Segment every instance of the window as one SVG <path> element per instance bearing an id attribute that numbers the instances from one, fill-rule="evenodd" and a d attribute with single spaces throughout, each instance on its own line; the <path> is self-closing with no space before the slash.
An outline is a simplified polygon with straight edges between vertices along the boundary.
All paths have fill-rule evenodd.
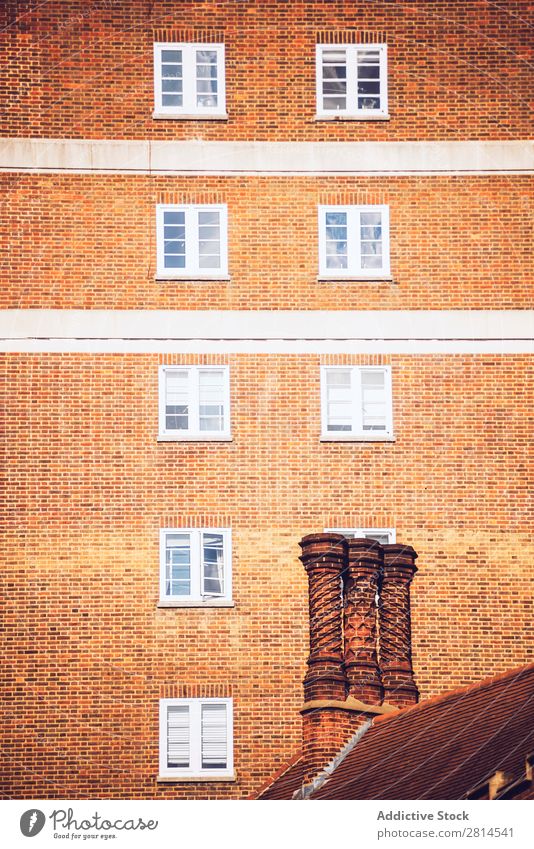
<path id="1" fill-rule="evenodd" d="M 224 50 L 224 44 L 155 43 L 154 48 L 155 117 L 198 118 L 215 118 L 226 117 L 225 106 Z"/>
<path id="2" fill-rule="evenodd" d="M 161 278 L 195 278 L 218 279 L 227 277 L 227 207 L 223 205 L 200 206 L 196 205 L 157 205 L 157 276 Z"/>
<path id="3" fill-rule="evenodd" d="M 203 699 L 160 699 L 160 778 L 188 778 L 192 777 L 221 779 L 233 777 L 233 711 L 232 699 L 222 698 L 207 698 Z"/>
<path id="4" fill-rule="evenodd" d="M 350 45 L 316 45 L 317 118 L 383 119 L 389 117 L 387 113 L 387 48 L 385 44 Z"/>
<path id="5" fill-rule="evenodd" d="M 376 441 L 393 439 L 391 383 L 391 367 L 379 366 L 336 367 L 322 367 L 322 426 L 321 439 L 326 441 L 349 440 Z"/>
<path id="6" fill-rule="evenodd" d="M 222 606 L 231 599 L 231 529 L 193 529 L 165 528 L 160 531 L 160 601 L 163 606 L 196 606 L 202 604 L 209 606 Z"/>
<path id="7" fill-rule="evenodd" d="M 352 278 L 371 279 L 376 278 L 383 279 L 390 275 L 389 254 L 389 206 L 319 206 L 319 277 L 329 279 Z"/>
<path id="8" fill-rule="evenodd" d="M 382 544 L 396 543 L 396 533 L 395 529 L 391 528 L 325 528 L 325 532 L 332 532 L 341 534 L 348 538 L 354 538 L 374 540 Z"/>
<path id="9" fill-rule="evenodd" d="M 229 369 L 225 366 L 168 366 L 162 366 L 160 370 L 159 382 L 160 386 L 159 413 L 159 440 L 230 440 Z"/>

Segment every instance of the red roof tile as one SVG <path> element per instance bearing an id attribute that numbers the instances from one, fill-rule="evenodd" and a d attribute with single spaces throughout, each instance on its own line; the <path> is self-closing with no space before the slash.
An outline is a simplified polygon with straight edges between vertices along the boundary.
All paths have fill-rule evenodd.
<path id="1" fill-rule="evenodd" d="M 525 775 L 525 757 L 534 750 L 534 664 L 437 697 L 392 714 L 379 717 L 320 788 L 310 798 L 317 799 L 461 799 L 498 769 L 508 773 L 518 780 Z M 303 761 L 297 759 L 261 794 L 260 799 L 290 799 L 302 783 Z"/>
<path id="2" fill-rule="evenodd" d="M 462 799 L 475 786 L 498 769 L 519 777 L 524 771 L 526 754 L 534 749 L 534 664 L 428 701 L 376 721 L 366 734 L 312 798 L 327 799 Z"/>
<path id="3" fill-rule="evenodd" d="M 257 797 L 262 800 L 272 799 L 283 800 L 291 799 L 294 792 L 300 788 L 302 781 L 304 764 L 301 756 L 298 754 L 284 767 L 281 773 L 277 777 L 273 778 L 272 783 Z"/>

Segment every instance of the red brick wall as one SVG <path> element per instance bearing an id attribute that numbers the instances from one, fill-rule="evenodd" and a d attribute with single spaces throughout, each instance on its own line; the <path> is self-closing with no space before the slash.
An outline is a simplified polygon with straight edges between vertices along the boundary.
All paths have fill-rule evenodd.
<path id="1" fill-rule="evenodd" d="M 230 355 L 216 360 L 230 363 L 233 443 L 157 443 L 157 368 L 161 357 L 149 355 L 4 355 L 1 384 L 7 387 L 7 484 L 1 519 L 6 528 L 6 636 L 1 673 L 8 725 L 3 792 L 23 797 L 243 797 L 258 788 L 300 745 L 302 686 L 308 649 L 307 586 L 298 543 L 303 534 L 329 527 L 390 526 L 420 554 L 412 591 L 414 671 L 423 698 L 532 661 L 532 560 L 528 468 L 533 366 L 523 356 L 392 356 L 396 443 L 319 443 L 319 363 L 319 355 Z M 158 784 L 158 699 L 171 693 L 232 695 L 234 700 L 236 784 Z M 234 609 L 158 609 L 158 528 L 173 525 L 233 526 Z M 366 357 L 335 357 L 332 361 L 366 362 Z M 198 358 L 172 356 L 170 362 L 199 362 Z"/>
<path id="2" fill-rule="evenodd" d="M 241 0 L 193 2 L 189 0 L 93 0 L 54 0 L 40 5 L 25 0 L 6 0 L 2 5 L 0 28 L 8 62 L 2 99 L 7 106 L 0 129 L 2 135 L 32 137 L 201 139 L 212 140 L 324 140 L 507 139 L 531 136 L 531 36 L 532 15 L 529 0 L 508 0 L 499 4 L 475 0 L 434 0 L 406 2 L 358 0 L 354 2 Z M 211 31 L 215 40 L 223 34 L 226 52 L 228 122 L 153 120 L 152 49 L 155 31 L 174 28 L 182 40 L 197 40 L 199 32 Z M 315 47 L 319 33 L 328 33 L 335 39 L 347 36 L 349 30 L 356 38 L 387 39 L 389 58 L 390 122 L 315 122 Z"/>
<path id="3" fill-rule="evenodd" d="M 281 178 L 223 177 L 23 176 L 1 178 L 7 193 L 1 213 L 3 231 L 9 235 L 7 265 L 0 297 L 1 308 L 220 309 L 491 309 L 530 308 L 532 299 L 529 258 L 532 199 L 528 177 Z M 155 281 L 156 250 L 155 211 L 157 202 L 204 202 L 228 203 L 230 282 Z M 394 282 L 318 282 L 317 205 L 321 203 L 389 203 L 391 230 L 391 265 Z"/>

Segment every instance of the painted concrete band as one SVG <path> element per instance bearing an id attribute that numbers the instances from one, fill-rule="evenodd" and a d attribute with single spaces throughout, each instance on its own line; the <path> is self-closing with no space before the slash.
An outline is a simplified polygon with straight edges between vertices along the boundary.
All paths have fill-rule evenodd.
<path id="1" fill-rule="evenodd" d="M 534 349 L 534 311 L 234 311 L 88 310 L 6 310 L 0 312 L 0 350 L 138 351 L 220 352 L 225 351 L 288 352 L 398 352 L 413 353 L 466 352 L 527 353 Z"/>
<path id="2" fill-rule="evenodd" d="M 371 174 L 510 173 L 517 174 L 534 172 L 534 141 L 390 142 L 237 142 L 37 139 L 0 139 L 0 169 L 8 171 L 157 174 L 289 174 Z"/>
<path id="3" fill-rule="evenodd" d="M 0 340 L 0 353 L 81 354 L 128 354 L 147 355 L 151 354 L 210 355 L 242 354 L 253 355 L 347 355 L 351 354 L 378 355 L 534 355 L 534 340 L 398 340 L 394 341 L 376 340 L 355 341 L 303 340 L 211 340 L 175 341 L 101 339 L 97 340 L 73 339 L 26 339 Z"/>

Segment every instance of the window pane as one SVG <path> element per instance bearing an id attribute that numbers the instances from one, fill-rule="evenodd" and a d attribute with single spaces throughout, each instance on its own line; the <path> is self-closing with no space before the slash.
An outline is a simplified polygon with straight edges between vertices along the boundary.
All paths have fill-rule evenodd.
<path id="1" fill-rule="evenodd" d="M 346 226 L 347 222 L 347 212 L 326 212 L 325 217 L 326 225 L 337 225 Z"/>
<path id="2" fill-rule="evenodd" d="M 185 221 L 185 214 L 184 210 L 173 211 L 167 210 L 164 213 L 164 268 L 186 268 L 186 262 Z"/>
<path id="3" fill-rule="evenodd" d="M 161 54 L 162 62 L 167 63 L 182 63 L 182 50 L 162 50 Z"/>
<path id="4" fill-rule="evenodd" d="M 216 255 L 208 256 L 203 256 L 199 257 L 199 268 L 207 268 L 220 269 L 221 265 L 220 255 Z"/>
<path id="5" fill-rule="evenodd" d="M 385 431 L 387 422 L 386 413 L 385 375 L 384 371 L 370 371 L 362 370 L 361 375 L 362 407 L 363 431 Z"/>
<path id="6" fill-rule="evenodd" d="M 218 226 L 220 214 L 218 210 L 203 210 L 198 212 L 198 218 L 199 226 L 214 225 Z"/>
<path id="7" fill-rule="evenodd" d="M 166 372 L 166 429 L 173 430 L 187 430 L 189 419 L 189 379 L 187 371 L 178 371 Z"/>
<path id="8" fill-rule="evenodd" d="M 380 255 L 362 255 L 361 260 L 361 267 L 368 269 L 380 269 L 383 267 L 382 258 Z"/>
<path id="9" fill-rule="evenodd" d="M 334 371 L 327 371 L 327 431 L 332 432 L 351 431 L 352 427 L 352 405 L 351 374 L 350 370 L 336 370 Z"/>
<path id="10" fill-rule="evenodd" d="M 189 717 L 189 706 L 169 706 L 167 710 L 167 766 L 170 768 L 188 768 L 190 764 Z"/>
<path id="11" fill-rule="evenodd" d="M 191 594 L 191 565 L 190 560 L 191 556 L 190 541 L 189 534 L 168 534 L 166 537 L 166 574 L 165 591 L 167 596 L 187 596 Z"/>
<path id="12" fill-rule="evenodd" d="M 200 431 L 214 431 L 219 432 L 224 429 L 224 373 L 219 370 L 202 370 L 199 374 L 199 396 L 200 406 L 199 413 Z"/>
<path id="13" fill-rule="evenodd" d="M 203 704 L 201 710 L 201 757 L 203 769 L 225 769 L 227 765 L 227 720 L 225 704 Z"/>
<path id="14" fill-rule="evenodd" d="M 322 81 L 323 109 L 327 111 L 338 111 L 346 109 L 346 100 L 347 86 L 346 49 L 333 49 L 331 50 L 323 50 L 322 55 Z"/>
<path id="15" fill-rule="evenodd" d="M 162 94 L 162 106 L 183 106 L 183 100 L 182 95 L 176 95 Z"/>
<path id="16" fill-rule="evenodd" d="M 218 90 L 217 77 L 217 52 L 213 50 L 196 50 L 196 80 L 197 106 L 205 108 L 216 107 L 218 103 L 217 90 Z"/>
<path id="17" fill-rule="evenodd" d="M 374 540 L 382 544 L 389 544 L 389 534 L 372 534 L 367 533 L 363 535 L 365 539 Z"/>
<path id="18" fill-rule="evenodd" d="M 197 79 L 197 93 L 201 94 L 204 93 L 217 93 L 217 79 Z"/>
<path id="19" fill-rule="evenodd" d="M 358 109 L 380 109 L 380 98 L 374 98 L 367 96 L 369 97 L 358 97 Z"/>
<path id="20" fill-rule="evenodd" d="M 217 61 L 217 51 L 213 50 L 196 50 L 196 58 L 197 66 L 200 64 L 209 64 L 216 65 Z"/>
<path id="21" fill-rule="evenodd" d="M 203 533 L 203 592 L 207 594 L 213 594 L 222 595 L 224 591 L 223 534 L 215 534 Z"/>
<path id="22" fill-rule="evenodd" d="M 185 225 L 185 212 L 182 210 L 177 211 L 173 210 L 164 210 L 164 224 L 166 225 L 170 224 L 181 225 Z"/>
<path id="23" fill-rule="evenodd" d="M 361 79 L 358 83 L 358 94 L 360 95 L 364 94 L 379 95 L 380 93 L 380 83 L 377 81 L 361 81 Z"/>
<path id="24" fill-rule="evenodd" d="M 182 92 L 182 79 L 162 79 L 162 91 L 165 93 L 169 93 Z"/>
<path id="25" fill-rule="evenodd" d="M 182 78 L 182 65 L 178 65 L 162 64 L 162 78 Z"/>
<path id="26" fill-rule="evenodd" d="M 185 268 L 185 256 L 175 255 L 165 256 L 164 267 L 167 268 Z"/>

